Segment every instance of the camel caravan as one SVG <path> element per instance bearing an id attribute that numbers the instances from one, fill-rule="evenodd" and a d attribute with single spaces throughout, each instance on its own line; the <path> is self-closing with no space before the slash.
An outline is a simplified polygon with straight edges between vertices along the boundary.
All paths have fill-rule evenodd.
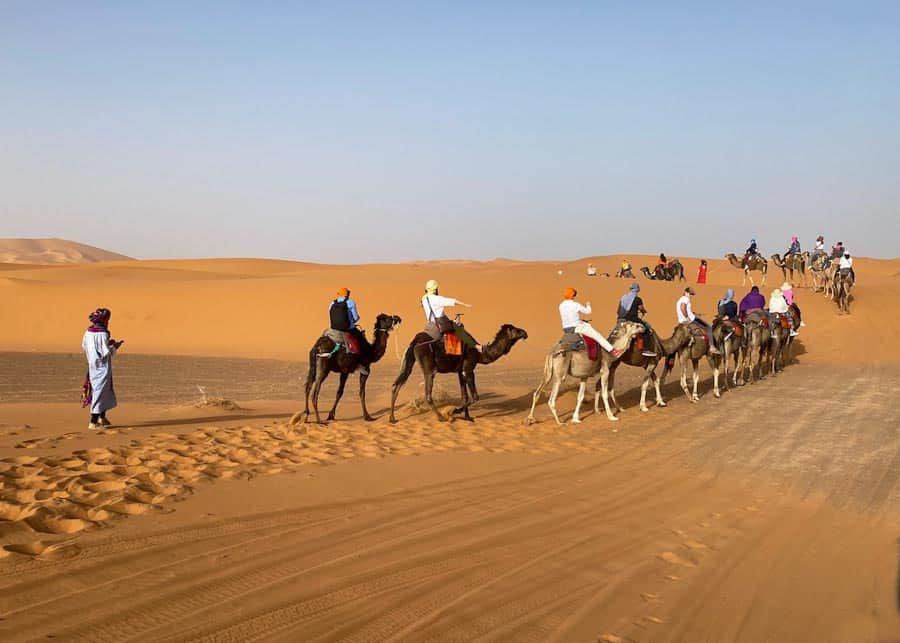
<path id="1" fill-rule="evenodd" d="M 616 374 L 621 365 L 642 369 L 639 409 L 648 413 L 647 393 L 652 385 L 656 407 L 666 407 L 663 390 L 667 378 L 680 363 L 680 387 L 691 404 L 699 401 L 699 363 L 705 359 L 713 374 L 712 393 L 718 399 L 724 390 L 778 374 L 789 361 L 793 342 L 803 324 L 801 311 L 793 299 L 792 277 L 804 278 L 808 266 L 815 289 L 834 297 L 840 312 L 849 313 L 850 294 L 855 278 L 850 255 L 840 242 L 827 254 L 820 236 L 813 252 L 800 252 L 796 236 L 787 254 L 771 256 L 773 263 L 784 271 L 785 283 L 771 292 L 768 302 L 755 284 L 738 304 L 730 288 L 718 302 L 716 315 L 709 323 L 699 318 L 692 310 L 693 287 L 686 287 L 676 303 L 677 323 L 666 337 L 648 324 L 639 284 L 635 281 L 618 302 L 617 323 L 607 336 L 594 329 L 584 317 L 593 314 L 590 302 L 579 304 L 575 287 L 565 289 L 559 308 L 562 336 L 546 355 L 541 379 L 533 394 L 526 423 L 536 422 L 535 411 L 544 394 L 556 424 L 564 424 L 557 408 L 558 395 L 570 384 L 579 384 L 571 423 L 579 423 L 588 381 L 595 377 L 594 411 L 615 422 L 623 409 L 616 399 Z M 426 324 L 411 340 L 401 360 L 401 367 L 391 389 L 389 421 L 396 424 L 397 397 L 417 364 L 424 377 L 425 401 L 439 421 L 447 421 L 432 397 L 436 374 L 457 374 L 461 401 L 450 413 L 474 422 L 470 409 L 479 399 L 474 370 L 480 365 L 488 366 L 505 356 L 529 333 L 511 324 L 503 324 L 488 343 L 482 345 L 465 329 L 459 312 L 451 320 L 446 311 L 453 307 L 472 307 L 458 299 L 439 294 L 439 283 L 430 279 L 420 300 Z M 341 288 L 329 309 L 331 326 L 318 338 L 309 352 L 309 369 L 305 386 L 306 406 L 290 422 L 309 422 L 311 415 L 319 425 L 334 419 L 349 375 L 359 372 L 359 395 L 364 421 L 375 420 L 366 407 L 366 384 L 371 370 L 385 355 L 390 334 L 400 326 L 401 317 L 383 313 L 376 316 L 371 343 L 358 325 L 360 315 L 348 289 Z M 753 241 L 742 259 L 731 253 L 725 256 L 731 265 L 742 270 L 745 282 L 755 270 L 761 273 L 764 286 L 769 266 Z M 641 268 L 649 279 L 685 279 L 680 262 L 661 256 L 654 272 Z M 319 394 L 328 374 L 337 373 L 339 380 L 336 398 L 323 422 L 319 408 Z M 631 274 L 631 264 L 624 260 L 616 277 Z"/>

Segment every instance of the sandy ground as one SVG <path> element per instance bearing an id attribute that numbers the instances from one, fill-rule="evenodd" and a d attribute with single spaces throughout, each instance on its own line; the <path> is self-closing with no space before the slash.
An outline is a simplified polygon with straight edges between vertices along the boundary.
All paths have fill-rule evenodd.
<path id="1" fill-rule="evenodd" d="M 0 636 L 5 640 L 305 640 L 900 641 L 900 415 L 893 404 L 900 379 L 897 261 L 863 261 L 851 316 L 838 316 L 834 305 L 804 289 L 797 292 L 807 322 L 786 372 L 712 399 L 705 369 L 701 403 L 690 405 L 673 381 L 664 389 L 670 406 L 641 414 L 636 407 L 636 369 L 623 369 L 618 386 L 625 412 L 616 426 L 591 413 L 583 425 L 556 427 L 543 405 L 536 426 L 523 425 L 544 351 L 557 337 L 555 311 L 560 283 L 572 282 L 607 312 L 626 283 L 582 276 L 583 265 L 502 262 L 354 268 L 248 261 L 152 262 L 0 271 L 0 290 L 17 303 L 0 311 L 5 328 L 0 413 L 0 588 Z M 416 295 L 430 274 L 447 283 L 446 292 L 474 303 L 468 327 L 484 338 L 503 320 L 528 328 L 530 339 L 506 359 L 479 372 L 483 401 L 473 410 L 478 421 L 441 423 L 418 405 L 420 377 L 405 387 L 397 426 L 386 422 L 388 387 L 399 366 L 393 348 L 373 370 L 370 405 L 378 420 L 364 423 L 352 389 L 328 427 L 287 425 L 298 403 L 303 354 L 325 320 L 310 313 L 310 301 L 327 301 L 335 282 L 358 289 L 364 316 L 382 309 L 410 319 L 398 333 L 401 346 L 420 325 Z M 82 369 L 70 353 L 82 333 L 85 300 L 113 307 L 113 331 L 138 353 L 117 363 L 122 407 L 110 414 L 118 426 L 105 434 L 89 434 L 75 398 Z M 655 326 L 670 329 L 679 285 L 641 281 Z M 738 272 L 713 261 L 712 283 L 699 292 L 697 310 L 709 310 L 724 286 L 740 284 Z M 245 407 L 237 411 L 190 405 L 203 378 Z M 440 400 L 445 411 L 454 401 L 455 383 L 444 381 Z M 616 258 L 597 258 L 598 269 L 613 272 Z M 510 310 L 502 301 L 510 291 L 524 303 Z M 103 302 L 95 302 L 90 277 L 102 284 Z M 184 355 L 204 355 L 201 366 L 189 366 Z M 566 416 L 574 403 L 570 394 L 561 401 Z M 330 404 L 335 384 L 330 381 L 323 398 Z M 594 325 L 612 324 L 605 311 Z"/>

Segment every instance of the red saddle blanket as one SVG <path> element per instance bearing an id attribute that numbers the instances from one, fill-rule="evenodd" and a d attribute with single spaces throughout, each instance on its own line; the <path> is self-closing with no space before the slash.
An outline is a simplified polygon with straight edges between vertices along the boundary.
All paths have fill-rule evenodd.
<path id="1" fill-rule="evenodd" d="M 444 336 L 444 348 L 447 355 L 462 355 L 463 352 L 462 347 L 462 342 L 458 336 L 454 333 L 446 333 Z"/>
<path id="2" fill-rule="evenodd" d="M 358 339 L 348 332 L 346 335 L 346 347 L 347 351 L 351 354 L 360 354 L 360 347 Z"/>
<path id="3" fill-rule="evenodd" d="M 584 341 L 587 354 L 588 358 L 592 361 L 596 361 L 599 357 L 599 353 L 600 349 L 599 345 L 597 341 L 587 336 L 582 336 Z"/>

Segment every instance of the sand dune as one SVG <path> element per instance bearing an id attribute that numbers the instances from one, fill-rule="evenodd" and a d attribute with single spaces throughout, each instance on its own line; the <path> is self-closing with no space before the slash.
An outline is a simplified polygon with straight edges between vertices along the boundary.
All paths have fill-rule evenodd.
<path id="1" fill-rule="evenodd" d="M 76 264 L 106 261 L 129 260 L 127 256 L 77 242 L 53 238 L 55 239 L 0 239 L 0 264 Z"/>

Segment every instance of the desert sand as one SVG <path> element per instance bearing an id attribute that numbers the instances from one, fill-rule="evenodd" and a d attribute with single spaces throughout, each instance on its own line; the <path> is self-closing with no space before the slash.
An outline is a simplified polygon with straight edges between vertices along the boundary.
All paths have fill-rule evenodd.
<path id="1" fill-rule="evenodd" d="M 622 367 L 617 386 L 625 411 L 617 424 L 589 411 L 581 425 L 557 427 L 543 404 L 532 427 L 523 424 L 546 352 L 559 336 L 557 306 L 564 286 L 573 285 L 595 306 L 594 325 L 604 330 L 614 323 L 616 301 L 631 280 L 585 276 L 587 262 L 613 275 L 620 255 L 565 262 L 425 262 L 403 265 L 332 266 L 268 260 L 119 261 L 55 266 L 0 265 L 0 326 L 0 542 L 0 636 L 4 640 L 279 640 L 900 641 L 900 576 L 897 541 L 900 524 L 900 416 L 894 404 L 900 378 L 900 260 L 857 259 L 858 282 L 849 316 L 808 288 L 795 289 L 806 322 L 785 372 L 713 398 L 705 362 L 700 403 L 690 404 L 671 377 L 665 389 L 669 407 L 637 410 L 637 369 Z M 472 408 L 477 422 L 437 422 L 421 403 L 421 378 L 417 373 L 402 391 L 398 425 L 387 423 L 389 392 L 403 348 L 424 322 L 418 299 L 428 278 L 439 279 L 442 293 L 472 303 L 463 320 L 474 335 L 487 342 L 504 321 L 526 329 L 530 337 L 499 362 L 476 371 L 483 400 Z M 288 419 L 301 408 L 306 353 L 327 322 L 327 304 L 339 286 L 351 287 L 367 328 L 380 311 L 405 319 L 370 378 L 369 407 L 378 420 L 363 423 L 354 385 L 349 388 L 331 424 L 291 426 Z M 90 434 L 77 399 L 85 364 L 77 353 L 88 312 L 100 305 L 113 309 L 112 335 L 127 340 L 115 366 L 120 407 L 110 412 L 115 428 Z M 640 279 L 650 321 L 665 335 L 675 324 L 674 302 L 685 285 Z M 741 294 L 740 273 L 722 260 L 710 260 L 709 284 L 697 287 L 696 310 L 710 318 L 726 286 Z M 456 401 L 456 379 L 444 375 L 437 394 L 444 411 Z M 198 387 L 240 405 L 200 404 Z M 329 407 L 337 384 L 333 377 L 324 385 L 323 406 Z M 682 258 L 692 285 L 698 260 Z M 635 268 L 652 264 L 652 257 L 628 256 Z M 570 393 L 560 400 L 565 418 L 575 403 Z M 777 269 L 764 292 L 782 283 Z"/>

